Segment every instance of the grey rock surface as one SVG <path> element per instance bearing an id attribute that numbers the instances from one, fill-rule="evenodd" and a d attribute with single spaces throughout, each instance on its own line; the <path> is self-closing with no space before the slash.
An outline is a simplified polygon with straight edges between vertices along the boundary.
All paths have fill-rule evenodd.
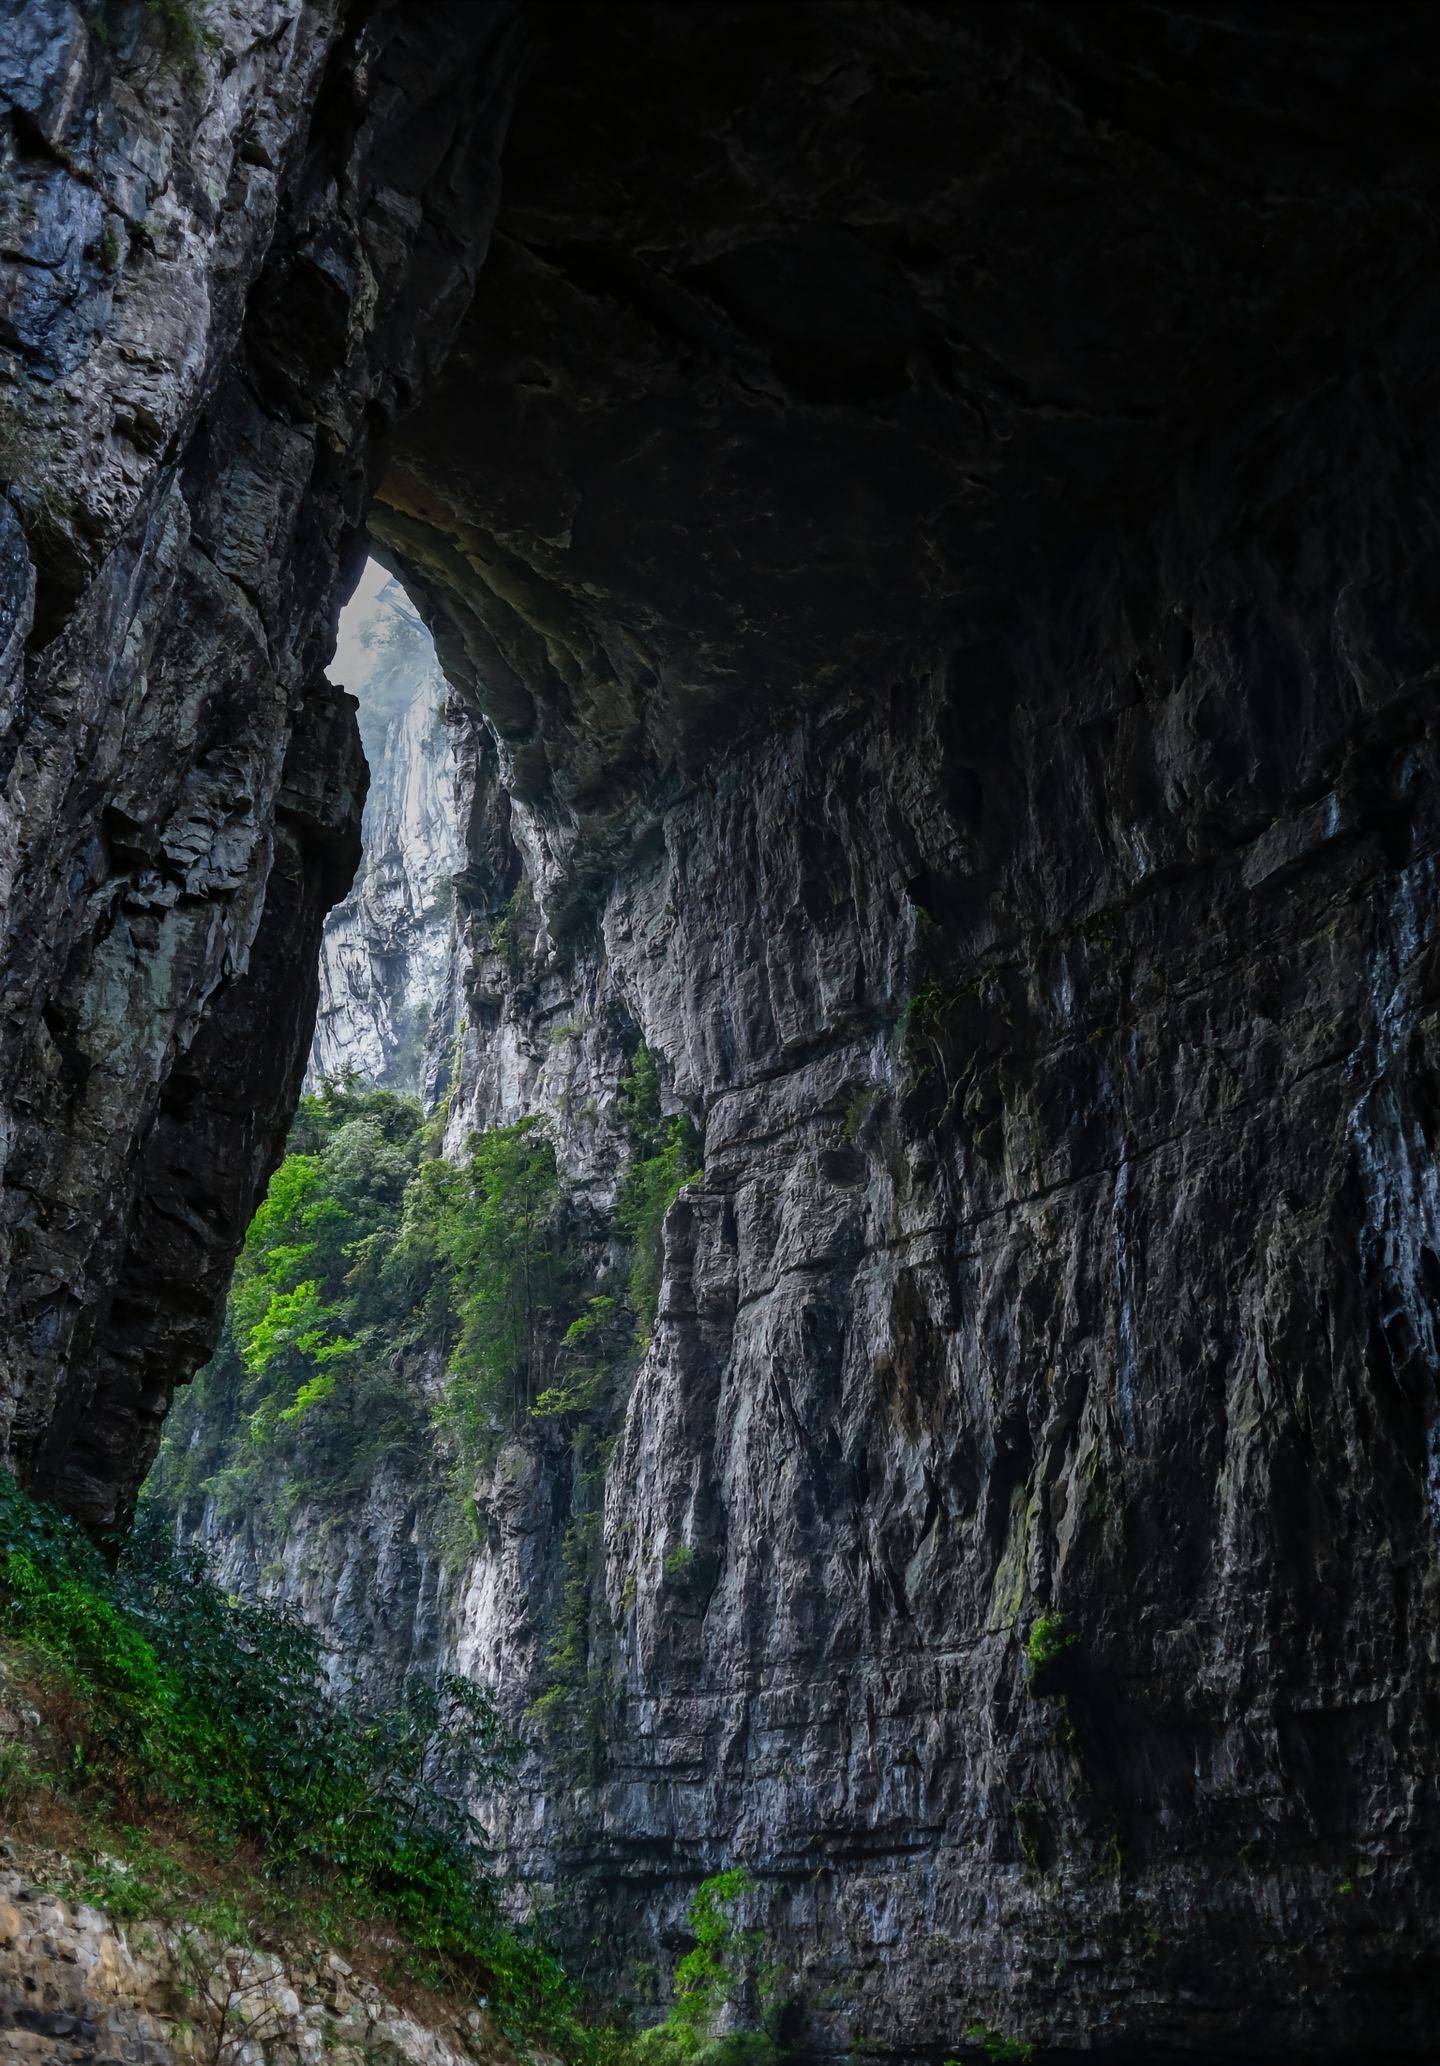
<path id="1" fill-rule="evenodd" d="M 4 668 L 4 1041 L 6 1349 L 0 1388 L 0 1449 L 102 1532 L 126 1518 L 172 1390 L 209 1352 L 229 1266 L 292 1110 L 312 1032 L 319 925 L 354 871 L 364 779 L 352 707 L 324 679 L 340 593 L 357 570 L 373 440 L 440 353 L 484 247 L 506 91 L 506 6 L 467 8 L 443 79 L 394 6 L 372 9 L 363 28 L 295 0 L 216 0 L 192 39 L 143 6 L 119 7 L 105 35 L 69 0 L 40 0 L 0 12 L 0 75 L 6 102 L 0 308 Z"/>
<path id="2" fill-rule="evenodd" d="M 338 660 L 329 672 L 352 690 L 371 772 L 363 819 L 361 862 L 348 894 L 326 918 L 320 954 L 319 1004 L 305 1087 L 353 1076 L 364 1083 L 420 1095 L 428 1107 L 447 1089 L 454 1033 L 453 1014 L 446 1014 L 452 956 L 453 878 L 463 861 L 451 739 L 443 713 L 448 689 L 428 635 L 389 584 L 376 595 L 353 642 L 347 642 L 343 617 Z"/>
<path id="3" fill-rule="evenodd" d="M 467 1131 L 544 1111 L 599 1241 L 624 1153 L 618 1088 L 637 1034 L 704 1135 L 704 1171 L 674 1204 L 657 1329 L 624 1402 L 601 1484 L 541 1432 L 506 1448 L 476 1492 L 484 1533 L 446 1559 L 422 1490 L 382 1472 L 355 1516 L 295 1515 L 279 1539 L 200 1524 L 237 1582 L 283 1591 L 344 1645 L 362 1690 L 442 1662 L 495 1682 L 531 1745 L 521 1788 L 486 1808 L 517 1895 L 602 1952 L 604 1971 L 672 1960 L 703 1874 L 747 1862 L 758 1877 L 747 1919 L 765 1929 L 819 2051 L 950 2057 L 977 2019 L 1068 2054 L 1329 2061 L 1433 2052 L 1440 1876 L 1437 1874 L 1436 166 L 1430 134 L 1439 65 L 1418 10 L 717 5 L 542 10 L 504 153 L 504 195 L 473 298 L 471 220 L 439 143 L 427 157 L 405 108 L 478 10 L 411 9 L 372 118 L 327 185 L 337 132 L 297 175 L 292 213 L 222 357 L 255 357 L 274 415 L 248 414 L 250 388 L 221 371 L 213 443 L 186 445 L 175 531 L 86 531 L 40 564 L 25 492 L 11 498 L 9 625 L 65 621 L 24 677 L 28 724 L 139 725 L 144 625 L 165 623 L 164 775 L 211 737 L 181 684 L 273 681 L 287 717 L 246 735 L 260 875 L 290 915 L 228 988 L 176 961 L 159 917 L 128 950 L 129 990 L 101 978 L 99 907 L 75 856 L 150 853 L 126 830 L 99 846 L 106 782 L 17 785 L 14 1455 L 93 1519 L 120 1506 L 147 1453 L 120 1368 L 155 1379 L 153 1414 L 202 1348 L 215 1293 L 293 1092 L 310 1013 L 292 993 L 340 883 L 297 859 L 321 829 L 347 857 L 346 711 L 296 719 L 294 594 L 260 590 L 263 668 L 248 619 L 207 600 L 263 561 L 330 597 L 343 511 L 368 525 L 434 627 L 456 713 L 465 860 L 446 1006 L 463 1026 L 452 1151 Z M 590 1519 L 583 1726 L 527 1722 Z M 194 1115 L 253 1080 L 229 1071 L 228 1039 L 264 1066 L 264 1125 L 228 1193 Z M 116 582 L 158 582 L 186 522 L 215 541 L 128 643 L 100 635 Z M 330 456 L 279 547 L 273 496 L 293 440 Z M 24 302 L 60 366 L 95 278 Z M 179 797 L 165 887 L 184 882 L 221 809 Z M 38 264 L 53 216 L 36 124 L 19 119 Z M 357 471 L 374 385 L 416 407 Z M 168 1247 L 136 1244 L 160 1206 L 185 1228 L 188 1332 Z M 264 449 L 262 513 L 227 491 L 228 453 Z M 401 238 L 377 301 L 345 237 Z M 49 44 L 45 108 L 95 108 Z M 358 90 L 358 59 L 312 98 L 316 125 Z M 423 367 L 403 360 L 420 302 L 441 312 Z M 104 1287 L 88 1363 L 71 1350 L 88 1285 Z M 122 506 L 99 453 L 87 510 Z"/>

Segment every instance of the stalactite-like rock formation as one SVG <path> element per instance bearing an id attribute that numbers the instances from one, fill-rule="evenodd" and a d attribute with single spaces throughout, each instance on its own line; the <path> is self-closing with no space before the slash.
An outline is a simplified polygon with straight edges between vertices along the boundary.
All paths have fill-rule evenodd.
<path id="1" fill-rule="evenodd" d="M 1434 562 L 1435 49 L 1426 16 L 1404 8 L 761 6 L 359 10 L 215 9 L 219 38 L 124 130 L 139 42 L 99 54 L 59 1 L 26 10 L 4 76 L 42 82 L 11 118 L 21 276 L 1 337 L 23 361 L 44 452 L 8 502 L 16 867 L 7 1001 L 12 1454 L 96 1523 L 124 1509 L 172 1384 L 203 1354 L 217 1290 L 295 1087 L 311 1008 L 300 973 L 354 853 L 353 726 L 316 684 L 338 570 L 362 521 L 405 575 L 468 714 L 455 967 L 467 1031 L 450 1130 L 547 1110 L 576 1190 L 611 1197 L 624 1033 L 640 1032 L 704 1134 L 704 1175 L 671 1209 L 659 1319 L 608 1459 L 588 1600 L 590 1742 L 537 1748 L 501 1832 L 506 1860 L 623 1960 L 666 1950 L 696 1874 L 748 1861 L 817 2042 L 942 2057 L 970 2019 L 1120 2056 L 1426 2057 L 1436 1948 L 1437 1299 Z M 443 1651 L 525 1703 L 543 1681 L 578 1492 L 568 1459 L 537 1435 L 481 1487 L 487 1537 L 459 1577 L 442 1572 L 404 1487 L 379 1484 L 339 1563 L 291 1555 L 308 1607 L 389 1671 Z"/>

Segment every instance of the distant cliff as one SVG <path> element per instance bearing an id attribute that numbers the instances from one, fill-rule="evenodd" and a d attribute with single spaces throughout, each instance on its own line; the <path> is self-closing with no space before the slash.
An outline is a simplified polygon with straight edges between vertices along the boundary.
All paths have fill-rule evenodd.
<path id="1" fill-rule="evenodd" d="M 452 879 L 462 860 L 451 747 L 442 711 L 447 687 L 428 634 L 392 580 L 359 606 L 359 635 L 347 642 L 342 620 L 341 664 L 332 670 L 358 699 L 360 731 L 372 774 L 363 819 L 361 864 L 349 893 L 327 917 L 321 954 L 319 1006 L 306 1086 L 352 1074 L 366 1083 L 433 1098 L 454 1029 L 446 1015 L 453 905 Z"/>

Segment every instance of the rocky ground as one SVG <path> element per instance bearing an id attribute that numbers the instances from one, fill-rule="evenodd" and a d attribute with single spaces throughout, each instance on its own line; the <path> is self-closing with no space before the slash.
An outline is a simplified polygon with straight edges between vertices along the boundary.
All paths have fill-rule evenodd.
<path id="1" fill-rule="evenodd" d="M 0 2057 L 13 2066 L 280 2066 L 465 2066 L 506 2057 L 480 2011 L 470 2012 L 471 2028 L 430 2029 L 398 2007 L 334 1953 L 315 1960 L 228 1944 L 174 1921 L 117 1923 L 99 1909 L 45 1890 L 68 1875 L 70 1861 L 62 1854 L 28 1856 L 11 1842 L 0 1849 Z"/>

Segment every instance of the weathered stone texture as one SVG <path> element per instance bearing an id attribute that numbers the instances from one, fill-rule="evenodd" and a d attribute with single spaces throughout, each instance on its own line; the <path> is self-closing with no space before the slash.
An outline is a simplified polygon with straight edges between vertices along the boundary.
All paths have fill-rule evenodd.
<path id="1" fill-rule="evenodd" d="M 417 635 L 387 667 L 385 702 L 371 722 L 371 776 L 362 830 L 362 860 L 349 893 L 327 917 L 320 954 L 318 1011 L 306 1085 L 353 1075 L 368 1083 L 414 1094 L 430 1107 L 446 1089 L 455 1027 L 447 1004 L 452 950 L 453 878 L 464 862 L 458 825 L 454 757 L 444 714 L 446 684 L 433 653 Z M 362 732 L 367 724 L 366 682 L 355 681 Z"/>
<path id="2" fill-rule="evenodd" d="M 429 2026 L 391 2000 L 335 1953 L 261 1950 L 227 1943 L 168 1917 L 121 1926 L 95 1907 L 50 1891 L 53 1881 L 65 1882 L 70 1862 L 62 1855 L 22 1851 L 13 1844 L 0 1868 L 0 2055 L 8 2066 L 211 2066 L 217 2061 L 282 2066 L 511 2066 L 514 2055 L 481 2011 L 458 2016 L 448 2029 Z"/>
<path id="3" fill-rule="evenodd" d="M 493 1806 L 506 1864 L 615 1961 L 670 1956 L 695 1878 L 743 1860 L 816 2044 L 943 2058 L 972 2019 L 1109 2057 L 1428 2058 L 1436 2012 L 1437 1284 L 1435 528 L 1433 39 L 1412 9 L 767 7 L 536 9 L 490 258 L 421 403 L 387 446 L 371 526 L 431 619 L 459 702 L 468 817 L 455 968 L 468 1031 L 450 1135 L 537 1109 L 553 1115 L 564 1170 L 599 1219 L 613 1200 L 626 1039 L 641 1031 L 705 1136 L 705 1176 L 671 1210 L 661 1314 L 609 1461 L 590 1639 L 596 1699 L 589 1744 L 537 1742 L 518 1798 Z M 487 1540 L 458 1573 L 441 1565 L 413 1488 L 384 1477 L 342 1547 L 302 1508 L 283 1549 L 291 1593 L 359 1653 L 362 1684 L 444 1657 L 498 1682 L 516 1719 L 544 1683 L 569 1519 L 588 1497 L 562 1444 L 537 1434 L 479 1487 Z M 266 346 L 274 377 L 311 396 L 320 316 Z M 1025 1640 L 1051 1614 L 1074 1640 L 1032 1687 Z M 253 1584 L 278 1545 L 231 1535 L 225 1567 Z M 523 965 L 494 952 L 494 925 L 522 885 Z M 23 1385 L 41 1413 L 58 1350 Z M 292 305 L 283 248 L 266 309 Z M 47 1120 L 47 1155 L 82 1138 Z"/>
<path id="4" fill-rule="evenodd" d="M 443 78 L 391 6 L 337 24 L 335 8 L 251 0 L 208 6 L 193 42 L 138 5 L 116 7 L 105 37 L 67 0 L 37 0 L 0 17 L 0 72 L 7 100 L 3 307 L 7 680 L 5 1065 L 7 1334 L 1 1447 L 100 1530 L 125 1517 L 174 1386 L 207 1354 L 229 1265 L 294 1103 L 315 1012 L 314 951 L 322 918 L 354 870 L 364 777 L 351 711 L 323 679 L 338 593 L 355 556 L 371 471 L 369 442 L 423 377 L 466 298 L 484 245 L 506 86 L 506 6 L 468 9 Z"/>

